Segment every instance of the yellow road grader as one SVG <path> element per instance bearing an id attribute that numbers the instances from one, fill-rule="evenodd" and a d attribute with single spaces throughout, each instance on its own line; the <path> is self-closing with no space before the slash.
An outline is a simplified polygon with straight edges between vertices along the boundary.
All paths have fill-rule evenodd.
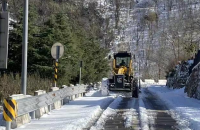
<path id="1" fill-rule="evenodd" d="M 117 52 L 119 53 L 114 53 L 113 66 L 113 75 L 111 79 L 109 79 L 109 91 L 124 91 L 131 92 L 133 98 L 138 98 L 139 91 L 137 83 L 137 80 L 134 78 L 133 73 L 132 61 L 132 57 L 131 53 L 123 52 Z"/>

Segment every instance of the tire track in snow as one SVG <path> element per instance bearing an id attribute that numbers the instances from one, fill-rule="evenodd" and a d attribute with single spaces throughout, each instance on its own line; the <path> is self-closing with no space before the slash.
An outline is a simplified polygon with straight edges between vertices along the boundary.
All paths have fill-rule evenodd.
<path id="1" fill-rule="evenodd" d="M 152 130 L 179 130 L 178 125 L 175 119 L 173 119 L 169 113 L 168 108 L 163 104 L 161 100 L 157 99 L 157 97 L 152 94 L 146 89 L 143 92 L 146 96 L 142 98 L 143 101 L 145 105 L 148 117 L 149 122 L 148 123 L 149 129 Z"/>
<path id="2" fill-rule="evenodd" d="M 138 111 L 138 99 L 130 98 L 117 97 L 103 113 L 95 125 L 96 126 L 91 127 L 91 130 L 103 130 L 101 129 L 108 130 L 139 130 Z"/>

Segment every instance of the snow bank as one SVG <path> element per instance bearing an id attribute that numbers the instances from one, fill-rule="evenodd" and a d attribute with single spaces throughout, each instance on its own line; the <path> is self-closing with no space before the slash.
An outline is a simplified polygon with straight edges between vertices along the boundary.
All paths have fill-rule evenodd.
<path id="1" fill-rule="evenodd" d="M 0 125 L 0 130 L 5 130 L 5 127 L 1 126 Z"/>
<path id="2" fill-rule="evenodd" d="M 167 81 L 168 80 L 159 80 L 158 84 L 161 85 L 166 85 Z"/>
<path id="3" fill-rule="evenodd" d="M 168 87 L 162 86 L 152 86 L 148 88 L 149 90 L 150 91 L 158 96 L 161 100 L 165 102 L 165 103 L 170 110 L 170 114 L 171 114 L 173 118 L 174 118 L 179 121 L 177 122 L 181 128 L 181 130 L 187 130 L 190 128 L 193 130 L 200 130 L 200 101 L 196 99 L 190 98 L 187 97 L 184 93 L 184 88 L 176 90 L 170 89 Z"/>
<path id="4" fill-rule="evenodd" d="M 108 86 L 109 82 L 108 78 L 104 78 L 102 79 L 101 88 L 101 92 L 102 96 L 108 96 L 109 94 Z"/>

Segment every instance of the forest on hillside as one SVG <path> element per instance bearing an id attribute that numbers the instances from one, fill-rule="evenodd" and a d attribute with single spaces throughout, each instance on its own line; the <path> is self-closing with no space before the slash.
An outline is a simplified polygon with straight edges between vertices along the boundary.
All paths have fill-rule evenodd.
<path id="1" fill-rule="evenodd" d="M 130 51 L 135 55 L 136 59 L 135 61 L 136 71 L 140 68 L 140 72 L 142 73 L 142 78 L 145 79 L 149 78 L 156 79 L 165 78 L 166 75 L 177 65 L 179 61 L 184 61 L 189 59 L 193 57 L 199 48 L 200 38 L 200 23 L 199 25 L 200 17 L 199 13 L 200 1 L 198 0 L 100 0 L 105 2 L 104 6 L 104 10 L 108 12 L 105 16 L 108 20 L 107 25 L 109 29 L 110 26 L 110 32 L 113 32 L 114 36 L 113 40 L 110 42 L 112 46 L 112 50 L 116 52 L 120 50 L 126 50 Z M 142 51 L 142 56 L 140 55 Z"/>
<path id="2" fill-rule="evenodd" d="M 80 61 L 83 61 L 82 76 L 82 83 L 86 84 L 98 82 L 107 75 L 109 69 L 107 55 L 109 51 L 105 46 L 105 42 L 102 42 L 103 33 L 103 29 L 102 27 L 105 20 L 96 9 L 97 5 L 95 1 L 86 5 L 81 1 L 68 0 L 64 1 L 60 0 L 29 0 L 29 6 L 28 51 L 28 94 L 33 93 L 35 90 L 42 89 L 48 90 L 52 86 L 54 74 L 54 60 L 51 55 L 51 48 L 54 43 L 59 42 L 63 44 L 65 49 L 63 57 L 59 59 L 58 76 L 58 86 L 64 85 L 75 84 L 79 83 L 79 73 Z M 12 28 L 9 33 L 9 44 L 8 65 L 8 69 L 1 72 L 0 88 L 1 87 L 0 97 L 14 93 L 19 93 L 20 89 L 20 78 L 22 67 L 22 53 L 23 19 L 23 1 L 9 0 L 8 3 L 8 10 L 13 21 L 9 24 Z"/>
<path id="3" fill-rule="evenodd" d="M 107 50 L 103 48 L 103 45 L 101 44 L 102 32 L 101 27 L 103 23 L 103 19 L 96 10 L 96 6 L 94 2 L 85 7 L 81 2 L 76 3 L 75 1 L 66 1 L 40 0 L 30 0 L 29 7 L 29 37 L 28 64 L 28 70 L 30 75 L 36 73 L 45 78 L 51 78 L 53 73 L 53 60 L 50 53 L 51 46 L 56 42 L 62 43 L 65 47 L 65 53 L 63 57 L 59 61 L 59 78 L 60 80 L 64 79 L 62 83 L 77 83 L 77 80 L 79 72 L 79 62 L 83 61 L 84 66 L 83 73 L 83 82 L 88 83 L 92 82 L 99 81 L 101 77 L 106 75 L 107 61 L 105 58 Z M 9 61 L 8 68 L 7 72 L 17 73 L 21 73 L 21 62 L 22 58 L 21 54 L 22 44 L 23 5 L 23 1 L 19 1 L 11 0 L 9 3 L 9 10 L 13 19 L 17 21 L 16 23 L 13 23 L 13 30 L 10 30 L 9 47 Z M 97 64 L 101 62 L 101 66 Z"/>

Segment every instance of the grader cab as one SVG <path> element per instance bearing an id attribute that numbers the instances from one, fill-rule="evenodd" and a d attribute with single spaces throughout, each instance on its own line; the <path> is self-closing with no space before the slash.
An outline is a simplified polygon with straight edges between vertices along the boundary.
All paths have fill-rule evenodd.
<path id="1" fill-rule="evenodd" d="M 138 98 L 138 91 L 137 80 L 134 79 L 133 74 L 132 61 L 132 57 L 131 53 L 123 52 L 119 52 L 114 54 L 113 65 L 113 74 L 112 79 L 109 79 L 109 91 L 123 91 L 132 92 L 132 97 Z"/>

